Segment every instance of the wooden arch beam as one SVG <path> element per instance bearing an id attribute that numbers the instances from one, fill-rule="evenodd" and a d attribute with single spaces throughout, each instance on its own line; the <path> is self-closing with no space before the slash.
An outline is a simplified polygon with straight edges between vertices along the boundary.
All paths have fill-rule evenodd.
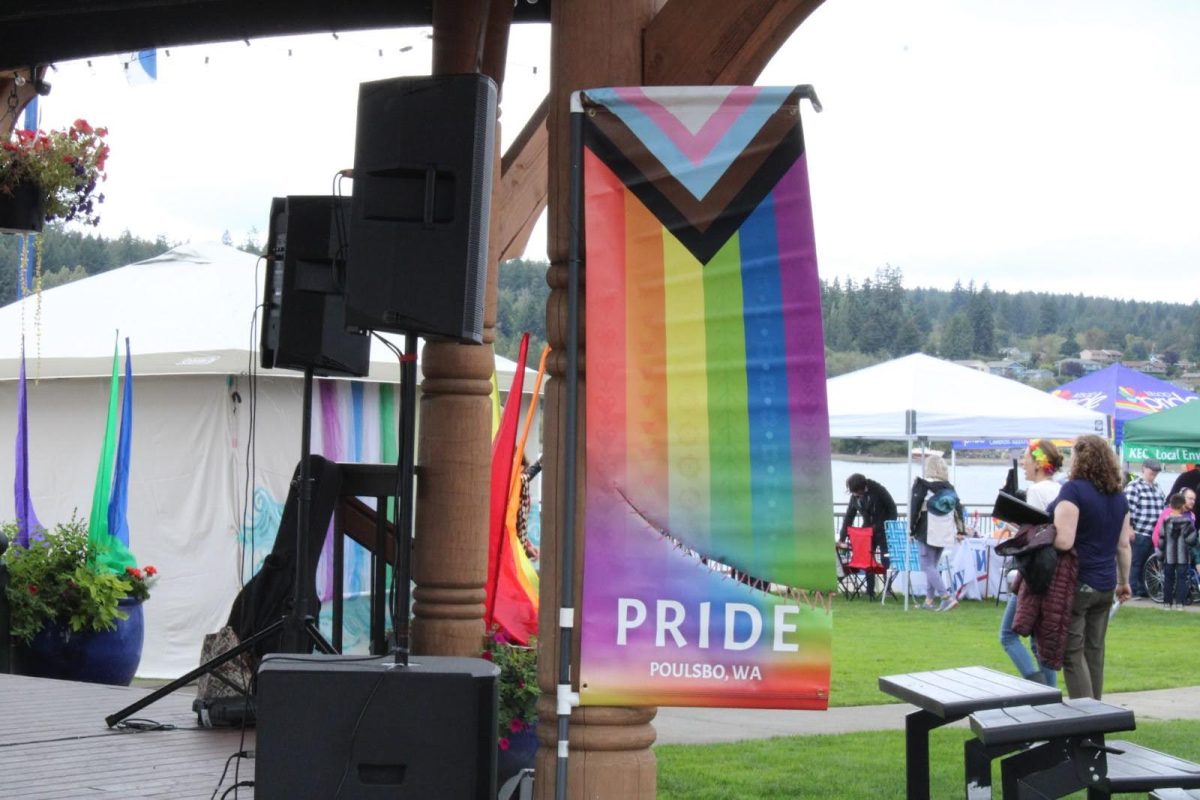
<path id="1" fill-rule="evenodd" d="M 498 239 L 500 249 L 499 262 L 518 257 L 524 252 L 533 228 L 547 201 L 549 159 L 548 155 L 549 139 L 547 123 L 550 103 L 548 97 L 543 100 L 502 158 L 500 186 L 495 198 L 504 210 L 492 235 Z"/>
<path id="2" fill-rule="evenodd" d="M 669 0 L 646 28 L 643 43 L 643 77 L 645 85 L 752 85 L 772 57 L 806 18 L 821 4 L 822 0 L 743 0 L 737 3 L 726 0 Z"/>

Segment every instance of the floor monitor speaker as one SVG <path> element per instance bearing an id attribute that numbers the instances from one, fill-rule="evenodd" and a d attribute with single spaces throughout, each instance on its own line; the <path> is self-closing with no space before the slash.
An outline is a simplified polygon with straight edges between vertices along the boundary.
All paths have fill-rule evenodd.
<path id="1" fill-rule="evenodd" d="M 380 657 L 304 655 L 267 655 L 259 666 L 255 797 L 261 800 L 294 800 L 301 797 L 365 800 L 388 798 L 438 798 L 442 800 L 494 800 L 496 793 L 498 667 L 484 659 L 412 656 L 408 666 L 398 666 L 391 656 Z"/>
<path id="2" fill-rule="evenodd" d="M 495 85 L 486 75 L 468 74 L 397 78 L 361 84 L 357 110 L 350 256 L 347 275 L 347 316 L 350 323 L 366 329 L 411 333 L 426 337 L 479 343 L 482 339 L 497 93 Z"/>
<path id="3" fill-rule="evenodd" d="M 263 296 L 264 306 L 260 339 L 261 364 L 263 368 L 313 369 L 317 375 L 362 376 L 369 374 L 370 335 L 362 331 L 347 331 L 345 296 L 345 266 L 349 240 L 350 198 L 327 196 L 290 196 L 273 199 L 269 224 L 267 264 Z"/>

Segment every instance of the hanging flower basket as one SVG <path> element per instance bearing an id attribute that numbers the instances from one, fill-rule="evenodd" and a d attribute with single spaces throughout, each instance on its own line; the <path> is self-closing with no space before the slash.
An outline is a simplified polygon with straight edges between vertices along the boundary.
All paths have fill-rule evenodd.
<path id="1" fill-rule="evenodd" d="M 92 226 L 99 224 L 99 206 L 104 200 L 104 194 L 98 191 L 99 184 L 106 179 L 105 169 L 109 148 L 104 140 L 108 133 L 107 128 L 91 126 L 86 120 L 78 119 L 68 128 L 46 132 L 19 130 L 7 141 L 0 141 L 0 203 L 11 201 L 26 202 L 30 192 L 36 193 L 35 203 L 40 205 L 35 224 L 28 224 L 34 213 L 9 223 L 0 215 L 0 229 L 23 231 L 40 230 L 44 222 L 58 220 Z"/>
<path id="2" fill-rule="evenodd" d="M 9 191 L 0 190 L 0 233 L 36 233 L 43 229 L 46 213 L 46 193 L 35 183 L 26 181 L 18 184 Z"/>

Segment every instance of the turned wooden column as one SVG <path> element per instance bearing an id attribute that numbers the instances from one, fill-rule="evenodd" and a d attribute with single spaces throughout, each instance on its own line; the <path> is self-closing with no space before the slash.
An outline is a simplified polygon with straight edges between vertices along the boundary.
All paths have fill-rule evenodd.
<path id="1" fill-rule="evenodd" d="M 550 377 L 545 389 L 543 516 L 538 662 L 539 685 L 543 693 L 539 703 L 539 736 L 541 743 L 536 762 L 536 796 L 541 800 L 553 798 L 557 756 L 556 745 L 555 689 L 558 678 L 558 610 L 559 606 L 566 352 L 569 162 L 569 94 L 580 88 L 642 84 L 642 33 L 661 3 L 651 0 L 555 0 L 552 11 L 551 100 L 549 119 L 549 255 L 551 263 L 547 278 L 551 290 L 547 310 L 547 336 L 554 350 L 548 366 Z M 571 716 L 568 797 L 593 800 L 651 798 L 656 795 L 656 761 L 653 753 L 655 708 L 580 707 Z M 582 559 L 585 463 L 584 435 L 585 361 L 581 297 L 578 421 L 577 546 L 574 565 L 577 621 Z M 579 639 L 574 639 L 573 664 L 578 665 Z M 573 679 L 578 690 L 577 667 Z"/>
<path id="2" fill-rule="evenodd" d="M 418 456 L 421 472 L 417 490 L 413 576 L 417 585 L 414 593 L 413 650 L 419 654 L 478 656 L 482 644 L 489 514 L 491 451 L 491 376 L 493 372 L 497 297 L 497 260 L 502 243 L 494 237 L 489 240 L 488 269 L 482 346 L 429 341 L 423 349 Z M 501 85 L 512 6 L 511 0 L 493 0 L 490 15 L 478 1 L 440 0 L 434 4 L 433 74 L 486 73 Z M 497 119 L 493 188 L 500 186 L 500 131 Z M 499 206 L 493 193 L 490 228 L 495 231 Z"/>

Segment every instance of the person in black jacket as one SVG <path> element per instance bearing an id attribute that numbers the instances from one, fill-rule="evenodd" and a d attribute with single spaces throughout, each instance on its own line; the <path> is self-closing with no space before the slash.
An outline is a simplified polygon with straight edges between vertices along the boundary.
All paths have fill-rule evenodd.
<path id="1" fill-rule="evenodd" d="M 842 524 L 838 542 L 842 544 L 847 543 L 848 530 L 857 516 L 862 516 L 861 526 L 873 528 L 872 546 L 882 554 L 881 562 L 886 568 L 888 564 L 886 542 L 885 521 L 898 519 L 897 509 L 894 500 L 886 488 L 877 482 L 869 479 L 858 472 L 849 476 L 846 481 L 846 487 L 851 495 Z M 868 597 L 874 599 L 874 574 L 868 573 L 866 582 Z"/>
<path id="2" fill-rule="evenodd" d="M 1168 497 L 1181 493 L 1187 488 L 1195 492 L 1200 492 L 1200 464 L 1185 464 L 1185 469 L 1176 479 L 1170 490 L 1167 494 Z"/>

